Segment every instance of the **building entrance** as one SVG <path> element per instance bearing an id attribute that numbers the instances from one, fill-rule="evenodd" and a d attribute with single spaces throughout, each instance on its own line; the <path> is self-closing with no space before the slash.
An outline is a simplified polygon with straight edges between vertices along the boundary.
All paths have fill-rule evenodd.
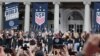
<path id="1" fill-rule="evenodd" d="M 81 24 L 70 24 L 68 25 L 69 31 L 75 30 L 73 31 L 80 33 L 83 31 L 83 25 Z"/>
<path id="2" fill-rule="evenodd" d="M 76 32 L 81 33 L 83 30 L 83 23 L 84 21 L 82 16 L 79 12 L 75 11 L 71 12 L 71 13 L 68 18 L 68 30 L 70 31 L 74 30 Z"/>

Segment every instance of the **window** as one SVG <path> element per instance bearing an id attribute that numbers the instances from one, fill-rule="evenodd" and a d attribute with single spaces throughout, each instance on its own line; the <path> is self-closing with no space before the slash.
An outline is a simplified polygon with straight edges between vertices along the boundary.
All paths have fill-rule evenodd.
<path id="1" fill-rule="evenodd" d="M 69 26 L 69 31 L 73 31 L 72 30 L 74 27 L 73 23 L 72 25 L 71 23 Z"/>
<path id="2" fill-rule="evenodd" d="M 82 15 L 78 12 L 77 11 L 73 11 L 69 17 L 68 16 L 68 20 L 83 20 L 83 19 Z"/>
<path id="3" fill-rule="evenodd" d="M 81 33 L 83 28 L 83 25 L 77 25 L 77 32 Z"/>
<path id="4" fill-rule="evenodd" d="M 75 29 L 73 30 L 79 33 L 82 33 L 83 29 L 83 25 L 73 24 L 69 24 L 69 31 L 73 31 L 71 30 Z"/>

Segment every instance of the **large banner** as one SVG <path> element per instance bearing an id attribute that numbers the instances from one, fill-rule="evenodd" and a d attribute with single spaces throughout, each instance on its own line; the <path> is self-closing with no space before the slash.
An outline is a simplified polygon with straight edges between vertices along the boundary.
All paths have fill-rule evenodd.
<path id="1" fill-rule="evenodd" d="M 19 16 L 19 12 L 18 5 L 20 4 L 16 3 L 8 3 L 10 4 L 5 4 L 5 21 L 4 25 L 5 29 L 17 29 L 19 22 L 18 20 Z"/>
<path id="2" fill-rule="evenodd" d="M 33 12 L 32 17 L 33 21 L 32 19 L 33 29 L 38 30 L 40 30 L 45 29 L 43 28 L 47 26 L 47 20 L 48 8 L 48 3 L 33 3 L 33 5 L 32 14 Z"/>
<path id="3" fill-rule="evenodd" d="M 94 4 L 94 12 L 93 23 L 92 28 L 93 32 L 98 33 L 100 32 L 100 3 L 96 2 Z"/>

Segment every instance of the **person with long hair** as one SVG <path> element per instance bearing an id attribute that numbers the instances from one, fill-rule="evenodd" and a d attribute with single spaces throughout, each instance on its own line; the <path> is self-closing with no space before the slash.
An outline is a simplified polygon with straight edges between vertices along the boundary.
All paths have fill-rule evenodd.
<path id="1" fill-rule="evenodd" d="M 73 46 L 74 40 L 71 33 L 70 34 L 68 40 L 67 38 L 68 46 L 67 44 L 68 48 L 67 46 L 69 54 L 72 54 L 73 50 Z"/>
<path id="2" fill-rule="evenodd" d="M 48 50 L 48 54 L 51 50 L 53 45 L 53 34 L 50 30 L 47 38 L 48 42 L 47 40 Z"/>
<path id="3" fill-rule="evenodd" d="M 80 39 L 79 34 L 76 32 L 74 32 L 74 52 L 78 52 L 79 51 Z"/>
<path id="4" fill-rule="evenodd" d="M 12 41 L 12 37 L 10 31 L 6 31 L 5 34 L 6 32 L 5 37 L 6 41 L 5 39 L 6 46 L 7 48 L 11 48 L 12 46 L 11 47 Z"/>
<path id="5" fill-rule="evenodd" d="M 18 47 L 23 46 L 23 31 L 19 31 L 18 34 Z"/>

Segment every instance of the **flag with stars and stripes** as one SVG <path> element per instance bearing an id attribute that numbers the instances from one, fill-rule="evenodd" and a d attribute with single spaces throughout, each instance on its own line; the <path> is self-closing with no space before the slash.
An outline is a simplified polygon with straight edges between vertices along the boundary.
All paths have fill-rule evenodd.
<path id="1" fill-rule="evenodd" d="M 47 20 L 48 8 L 48 3 L 33 3 L 33 7 L 32 12 L 33 10 L 32 14 L 33 12 L 32 17 L 33 15 L 32 20 L 33 18 L 32 23 L 34 28 L 37 29 L 43 29 L 47 24 Z"/>
<path id="2" fill-rule="evenodd" d="M 96 2 L 94 4 L 94 14 L 93 23 L 94 23 L 93 26 L 94 24 L 93 31 L 96 33 L 100 33 L 100 3 Z"/>

